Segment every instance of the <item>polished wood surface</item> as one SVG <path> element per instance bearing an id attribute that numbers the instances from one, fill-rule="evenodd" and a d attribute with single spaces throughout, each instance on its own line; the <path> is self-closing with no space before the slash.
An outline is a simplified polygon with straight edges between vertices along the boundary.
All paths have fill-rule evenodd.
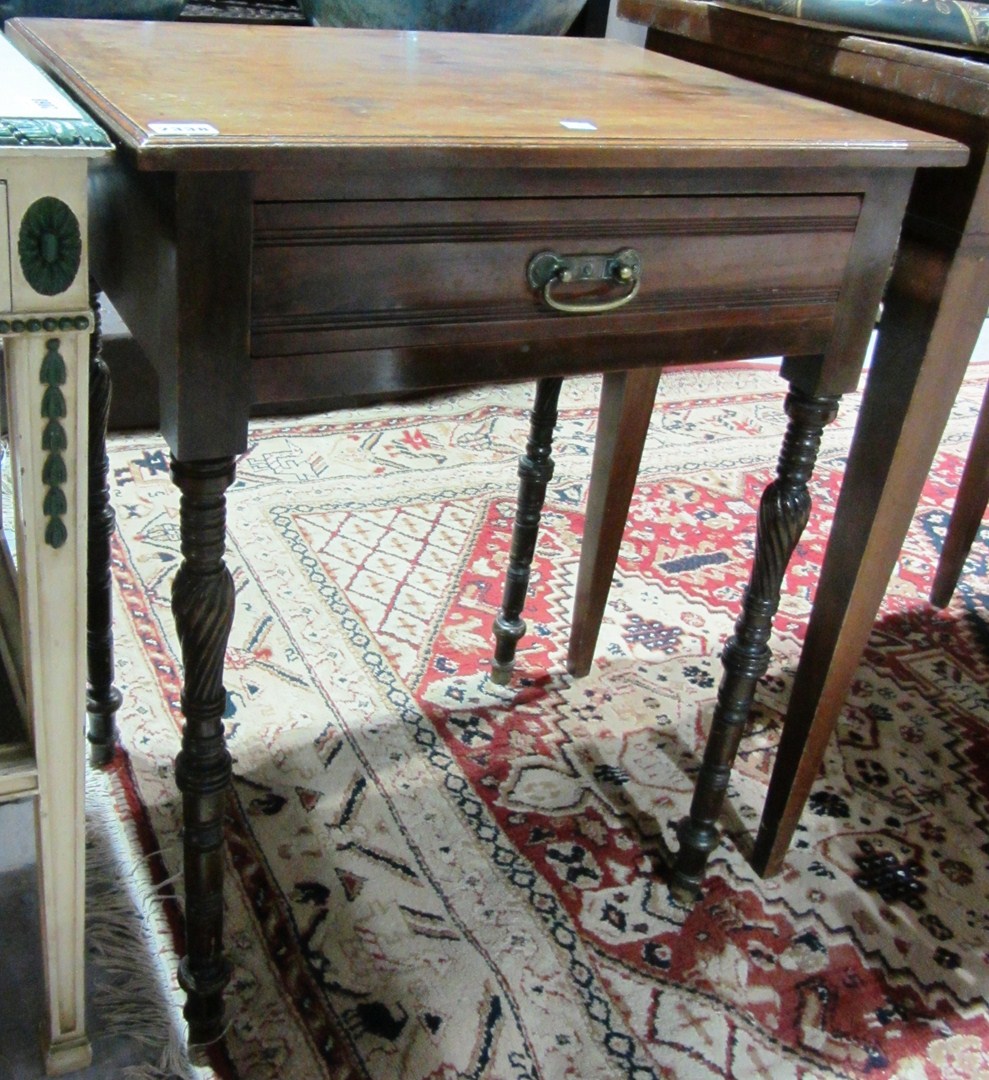
<path id="1" fill-rule="evenodd" d="M 960 140 L 971 149 L 965 170 L 923 168 L 917 173 L 899 250 L 886 293 L 878 338 L 858 424 L 752 858 L 760 873 L 774 874 L 781 866 L 863 651 L 956 394 L 989 308 L 989 275 L 985 270 L 989 229 L 989 64 L 779 20 L 693 0 L 620 0 L 619 14 L 649 25 L 648 47 L 670 55 Z"/>
<path id="2" fill-rule="evenodd" d="M 774 168 L 797 162 L 812 168 L 839 151 L 845 164 L 924 164 L 959 161 L 959 150 L 942 141 L 779 94 L 611 40 L 298 28 L 28 19 L 9 22 L 7 32 L 64 83 L 131 153 L 139 169 L 261 169 L 270 160 L 282 168 L 302 167 L 316 155 L 323 166 L 339 151 L 351 168 L 368 156 L 373 163 L 429 160 L 454 166 L 567 164 L 623 168 L 729 164 Z M 209 136 L 155 134 L 154 123 L 207 123 L 218 132 Z M 591 122 L 595 130 L 567 129 L 565 122 Z"/>
<path id="3" fill-rule="evenodd" d="M 792 393 L 801 401 L 835 397 L 855 387 L 916 165 L 961 163 L 966 151 L 948 141 L 714 74 L 615 42 L 243 27 L 14 20 L 8 32 L 116 134 L 121 153 L 91 180 L 93 273 L 158 370 L 162 426 L 179 490 L 183 560 L 172 599 L 183 659 L 183 749 L 175 774 L 183 794 L 187 956 L 179 969 L 193 1041 L 215 1039 L 223 1029 L 222 803 L 231 767 L 223 743 L 223 656 L 235 602 L 223 558 L 226 489 L 246 443 L 250 405 L 257 400 L 304 403 L 511 379 L 535 379 L 783 353 Z M 549 309 L 538 289 L 527 287 L 526 265 L 540 251 L 601 256 L 629 247 L 642 251 L 641 287 L 629 304 L 602 314 L 567 314 Z M 588 521 L 592 549 L 609 550 L 615 526 L 596 509 Z M 155 134 L 152 123 L 211 123 L 215 136 Z M 611 377 L 604 401 L 610 417 L 624 396 Z M 774 548 L 789 525 L 772 522 L 765 543 Z M 595 462 L 611 473 L 617 441 Z M 580 282 L 560 287 L 580 302 L 586 290 Z"/>
<path id="4" fill-rule="evenodd" d="M 649 333 L 663 314 L 717 309 L 730 300 L 737 312 L 749 308 L 786 318 L 788 306 L 801 303 L 808 321 L 831 322 L 860 213 L 858 196 L 767 195 L 742 195 L 588 199 L 556 198 L 397 200 L 266 203 L 255 206 L 252 269 L 252 354 L 258 359 L 331 352 L 366 357 L 368 350 L 458 348 L 467 334 L 475 344 L 504 340 L 506 332 L 548 349 L 568 326 L 588 327 L 588 320 L 548 317 L 541 295 L 530 287 L 523 272 L 533 252 L 550 245 L 566 251 L 612 252 L 633 242 L 645 268 L 635 304 L 592 320 L 596 334 L 615 327 Z M 567 290 L 570 302 L 609 296 L 577 282 Z M 816 255 L 809 266 L 805 252 L 812 237 Z M 767 243 L 774 249 L 771 263 L 763 257 Z"/>

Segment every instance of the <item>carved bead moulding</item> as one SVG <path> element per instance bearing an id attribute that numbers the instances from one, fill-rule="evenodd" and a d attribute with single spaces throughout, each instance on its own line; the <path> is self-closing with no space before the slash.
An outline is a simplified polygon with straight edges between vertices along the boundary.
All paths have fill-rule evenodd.
<path id="1" fill-rule="evenodd" d="M 88 312 L 68 313 L 61 313 L 57 315 L 24 314 L 13 317 L 0 318 L 0 336 L 39 333 L 78 331 L 87 331 L 91 329 L 91 317 Z"/>

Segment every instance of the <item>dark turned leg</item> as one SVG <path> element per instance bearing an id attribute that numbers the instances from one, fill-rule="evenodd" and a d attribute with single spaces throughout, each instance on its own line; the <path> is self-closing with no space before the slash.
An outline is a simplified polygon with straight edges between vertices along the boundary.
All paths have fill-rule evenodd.
<path id="1" fill-rule="evenodd" d="M 525 622 L 521 617 L 546 489 L 553 475 L 554 463 L 551 457 L 552 437 L 557 419 L 557 407 L 562 381 L 559 377 L 543 378 L 538 382 L 525 454 L 519 460 L 518 474 L 520 479 L 516 515 L 502 605 L 493 625 L 496 642 L 491 677 L 497 684 L 508 684 L 513 668 L 517 643 L 525 631 Z"/>
<path id="2" fill-rule="evenodd" d="M 105 765 L 112 759 L 117 738 L 115 717 L 123 698 L 114 683 L 111 553 L 111 540 L 115 525 L 115 514 L 111 504 L 108 480 L 109 463 L 106 451 L 106 435 L 111 395 L 110 371 L 101 356 L 101 323 L 97 291 L 93 288 L 90 296 L 95 325 L 90 348 L 89 446 L 88 451 L 87 646 L 88 680 L 87 703 L 88 724 L 87 737 L 90 746 L 90 761 L 95 766 Z"/>
<path id="3" fill-rule="evenodd" d="M 808 520 L 811 502 L 807 486 L 818 453 L 823 427 L 837 416 L 837 397 L 810 397 L 792 389 L 785 402 L 790 419 L 777 468 L 777 477 L 764 493 L 760 505 L 753 566 L 734 634 L 725 645 L 722 657 L 724 670 L 711 727 L 689 814 L 677 827 L 680 846 L 672 869 L 671 891 L 678 900 L 696 899 L 710 854 L 718 843 L 717 821 L 730 778 L 731 770 L 759 679 L 766 673 L 770 659 L 769 640 L 773 618 L 779 605 L 781 585 L 787 564 Z"/>
<path id="4" fill-rule="evenodd" d="M 171 462 L 172 479 L 181 491 L 180 522 L 183 561 L 173 583 L 172 606 L 184 664 L 182 748 L 175 762 L 176 782 L 183 795 L 186 955 L 180 963 L 179 982 L 188 995 L 184 1010 L 191 1043 L 205 1043 L 220 1037 L 223 1029 L 223 990 L 229 979 L 229 965 L 223 953 L 223 819 L 225 799 L 231 773 L 231 759 L 225 744 L 222 719 L 226 703 L 222 666 L 233 617 L 235 600 L 232 578 L 223 560 L 225 541 L 225 492 L 234 478 L 234 458 L 200 462 Z"/>

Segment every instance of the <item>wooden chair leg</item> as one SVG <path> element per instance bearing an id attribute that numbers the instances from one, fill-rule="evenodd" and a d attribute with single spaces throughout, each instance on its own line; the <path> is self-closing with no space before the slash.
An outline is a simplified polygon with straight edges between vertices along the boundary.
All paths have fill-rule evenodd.
<path id="1" fill-rule="evenodd" d="M 547 485 L 553 477 L 552 438 L 557 419 L 557 406 L 563 378 L 552 377 L 539 380 L 531 416 L 529 437 L 524 455 L 519 459 L 518 474 L 520 479 L 516 514 L 502 604 L 493 626 L 496 644 L 492 664 L 492 680 L 499 685 L 510 682 L 518 642 L 525 632 L 525 623 L 521 616 L 527 591 L 530 572 Z"/>
<path id="2" fill-rule="evenodd" d="M 568 671 L 577 678 L 589 673 L 612 581 L 654 404 L 661 367 L 651 367 L 609 374 L 604 377 L 584 526 L 567 663 Z"/>
<path id="3" fill-rule="evenodd" d="M 964 564 L 980 527 L 989 499 L 989 386 L 987 386 L 948 526 L 930 595 L 931 604 L 943 608 L 949 604 L 958 582 Z"/>

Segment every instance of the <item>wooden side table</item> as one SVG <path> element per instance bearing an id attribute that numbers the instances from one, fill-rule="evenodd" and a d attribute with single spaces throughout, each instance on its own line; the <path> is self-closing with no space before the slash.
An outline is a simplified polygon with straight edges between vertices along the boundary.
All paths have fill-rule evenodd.
<path id="1" fill-rule="evenodd" d="M 223 951 L 223 808 L 232 765 L 224 740 L 224 653 L 236 606 L 233 582 L 224 560 L 227 491 L 246 442 L 250 407 L 256 400 L 306 400 L 603 371 L 614 394 L 628 368 L 784 353 L 789 425 L 775 481 L 764 501 L 753 583 L 733 644 L 735 692 L 722 722 L 739 727 L 759 673 L 786 563 L 809 510 L 808 480 L 821 433 L 843 393 L 855 387 L 916 166 L 962 164 L 968 153 L 955 143 L 714 74 L 618 42 L 581 39 L 55 20 L 14 20 L 7 32 L 111 131 L 119 150 L 91 183 L 94 275 L 158 369 L 162 424 L 180 500 L 181 563 L 173 583 L 172 607 L 183 658 L 183 739 L 175 776 L 183 797 L 186 954 L 178 969 L 192 1041 L 216 1039 L 224 1029 L 222 995 L 230 970 Z"/>
<path id="2" fill-rule="evenodd" d="M 46 1068 L 52 1076 L 86 1066 L 91 1057 L 84 1016 L 84 723 L 85 719 L 89 341 L 94 326 L 87 276 L 87 164 L 109 148 L 108 138 L 5 40 L 0 37 L 0 338 L 3 342 L 15 515 L 16 561 L 5 542 L 0 557 L 0 654 L 24 725 L 0 750 L 0 800 L 35 798 L 48 1027 L 44 1033 Z"/>

